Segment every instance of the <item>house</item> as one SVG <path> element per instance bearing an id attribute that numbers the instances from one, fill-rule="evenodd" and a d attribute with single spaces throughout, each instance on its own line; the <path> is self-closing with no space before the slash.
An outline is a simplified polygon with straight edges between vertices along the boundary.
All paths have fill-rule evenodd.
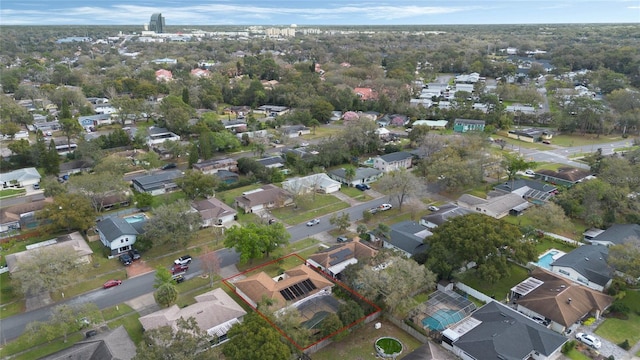
<path id="1" fill-rule="evenodd" d="M 557 187 L 549 184 L 527 179 L 516 179 L 511 181 L 507 181 L 494 187 L 497 192 L 505 194 L 510 193 L 519 195 L 523 198 L 538 202 L 547 202 L 557 191 Z"/>
<path id="2" fill-rule="evenodd" d="M 381 128 L 376 129 L 375 132 L 380 139 L 385 139 L 387 138 L 391 135 L 391 131 L 383 127 L 379 127 Z"/>
<path id="3" fill-rule="evenodd" d="M 211 73 L 206 69 L 196 68 L 192 70 L 191 69 L 190 74 L 193 76 L 200 78 L 205 77 L 209 77 Z"/>
<path id="4" fill-rule="evenodd" d="M 112 124 L 111 115 L 107 114 L 96 114 L 98 115 L 81 116 L 77 119 L 79 123 L 85 130 L 107 123 Z"/>
<path id="5" fill-rule="evenodd" d="M 608 250 L 608 246 L 596 245 L 584 245 L 560 257 L 550 264 L 552 272 L 595 290 L 602 292 L 611 285 L 615 270 L 607 264 Z"/>
<path id="6" fill-rule="evenodd" d="M 511 105 L 507 105 L 505 108 L 505 111 L 508 112 L 516 113 L 529 114 L 531 115 L 536 113 L 536 109 L 532 106 L 519 104 L 515 104 Z"/>
<path id="7" fill-rule="evenodd" d="M 463 216 L 468 214 L 473 213 L 473 211 L 460 207 L 454 204 L 446 204 L 439 207 L 439 210 L 432 213 L 428 215 L 423 216 L 420 220 L 420 225 L 424 226 L 430 229 L 433 229 L 443 224 L 447 221 L 451 219 L 459 216 Z"/>
<path id="8" fill-rule="evenodd" d="M 179 141 L 181 140 L 180 136 L 174 133 L 169 131 L 165 128 L 153 127 L 149 127 L 148 132 L 147 143 L 149 147 L 153 147 L 154 145 L 158 145 L 163 143 L 166 141 Z"/>
<path id="9" fill-rule="evenodd" d="M 173 80 L 173 75 L 171 71 L 163 69 L 162 69 L 155 71 L 156 81 L 160 82 L 163 81 L 169 81 Z"/>
<path id="10" fill-rule="evenodd" d="M 165 326 L 170 326 L 174 331 L 178 329 L 177 323 L 180 318 L 185 319 L 194 318 L 197 325 L 200 330 L 206 333 L 215 340 L 215 345 L 220 344 L 228 340 L 227 334 L 233 325 L 241 323 L 242 319 L 247 312 L 224 291 L 220 288 L 218 288 L 200 295 L 195 296 L 196 303 L 182 308 L 175 304 L 172 306 L 141 317 L 139 319 L 144 331 L 155 329 Z"/>
<path id="11" fill-rule="evenodd" d="M 179 170 L 165 170 L 165 171 L 154 173 L 154 174 L 139 176 L 132 179 L 132 184 L 135 190 L 139 192 L 145 192 L 155 196 L 156 195 L 164 194 L 178 189 L 178 186 L 175 181 L 183 176 L 183 173 Z"/>
<path id="12" fill-rule="evenodd" d="M 226 115 L 234 115 L 237 117 L 243 117 L 247 115 L 251 112 L 251 107 L 250 107 L 246 105 L 241 105 L 243 106 L 231 106 L 224 109 L 223 112 Z"/>
<path id="13" fill-rule="evenodd" d="M 246 121 L 239 119 L 235 119 L 237 120 L 232 120 L 224 121 L 223 124 L 224 128 L 232 132 L 233 133 L 242 133 L 246 131 L 247 129 L 247 125 Z"/>
<path id="14" fill-rule="evenodd" d="M 354 88 L 354 92 L 361 100 L 366 101 L 371 100 L 375 100 L 379 97 L 378 96 L 374 89 L 368 88 L 364 88 L 356 87 L 358 88 Z"/>
<path id="15" fill-rule="evenodd" d="M 39 359 L 43 360 L 130 360 L 134 358 L 136 354 L 136 346 L 130 337 L 123 325 L 121 325 L 113 330 L 105 332 L 101 332 L 96 336 L 84 339 L 69 347 Z"/>
<path id="16" fill-rule="evenodd" d="M 327 175 L 323 173 L 315 174 L 309 176 L 289 179 L 282 183 L 282 188 L 293 194 L 301 194 L 308 193 L 313 191 L 325 194 L 333 193 L 340 190 L 341 183 L 332 179 Z"/>
<path id="17" fill-rule="evenodd" d="M 303 264 L 286 271 L 282 274 L 272 278 L 264 272 L 249 276 L 234 283 L 236 293 L 254 308 L 256 308 L 258 303 L 266 299 L 272 300 L 276 308 L 281 308 L 298 302 L 314 295 L 326 294 L 330 294 L 334 284 L 323 276 L 306 265 Z"/>
<path id="18" fill-rule="evenodd" d="M 424 242 L 424 239 L 432 234 L 428 229 L 418 223 L 409 220 L 391 225 L 388 239 L 383 238 L 383 247 L 402 253 L 404 256 L 409 257 L 426 251 L 428 247 Z"/>
<path id="19" fill-rule="evenodd" d="M 72 161 L 65 162 L 60 164 L 58 176 L 69 175 L 89 171 L 92 167 L 91 163 L 83 160 L 70 160 Z"/>
<path id="20" fill-rule="evenodd" d="M 93 106 L 95 114 L 109 115 L 118 113 L 119 109 L 114 106 L 114 105 L 108 103 L 105 103 L 101 104 L 97 104 Z M 110 118 L 102 120 L 102 118 L 100 118 L 100 123 L 103 124 L 111 124 L 112 122 Z"/>
<path id="21" fill-rule="evenodd" d="M 86 264 L 91 263 L 93 251 L 92 250 L 79 232 L 76 232 L 43 242 L 27 246 L 27 250 L 12 254 L 6 255 L 5 260 L 10 273 L 14 273 L 20 270 L 20 263 L 37 256 L 42 251 L 57 249 L 67 252 L 73 253 L 77 256 L 76 261 L 79 264 Z"/>
<path id="22" fill-rule="evenodd" d="M 511 138 L 531 143 L 547 140 L 551 140 L 553 137 L 553 133 L 548 130 L 544 129 L 536 128 L 525 128 L 527 129 L 508 130 L 508 137 Z"/>
<path id="23" fill-rule="evenodd" d="M 598 318 L 613 301 L 612 297 L 584 286 L 579 285 L 541 268 L 536 268 L 531 272 L 531 276 L 511 289 L 509 296 L 511 302 L 516 306 L 516 310 L 528 316 L 543 319 L 548 325 L 550 329 L 559 333 L 567 333 L 574 330 L 580 325 L 580 321 L 590 317 Z"/>
<path id="24" fill-rule="evenodd" d="M 452 328 L 442 331 L 442 345 L 464 360 L 527 359 L 545 360 L 559 358 L 562 346 L 568 339 L 563 336 L 548 329 L 529 318 L 496 301 L 491 301 Z"/>
<path id="25" fill-rule="evenodd" d="M 211 198 L 193 202 L 192 204 L 192 208 L 200 213 L 202 220 L 202 227 L 219 226 L 232 222 L 237 217 L 237 211 L 232 208 L 223 202 L 215 198 Z"/>
<path id="26" fill-rule="evenodd" d="M 379 170 L 370 168 L 364 168 L 360 167 L 355 169 L 355 173 L 353 177 L 349 180 L 347 177 L 345 168 L 335 169 L 328 172 L 329 177 L 333 179 L 349 186 L 354 186 L 358 184 L 368 184 L 374 182 L 380 178 L 383 174 L 383 172 Z"/>
<path id="27" fill-rule="evenodd" d="M 373 167 L 385 173 L 398 170 L 411 168 L 412 164 L 413 155 L 407 152 L 401 151 L 378 156 L 374 160 Z"/>
<path id="28" fill-rule="evenodd" d="M 21 188 L 26 187 L 32 185 L 39 184 L 41 177 L 36 168 L 30 167 L 11 171 L 6 173 L 0 173 L 0 183 L 3 189 L 10 188 Z"/>
<path id="29" fill-rule="evenodd" d="M 289 112 L 289 108 L 284 106 L 268 105 L 263 105 L 259 107 L 258 106 L 257 111 L 264 113 L 266 116 L 271 117 L 276 117 L 282 115 L 283 115 Z"/>
<path id="30" fill-rule="evenodd" d="M 294 126 L 290 126 L 282 127 L 281 130 L 284 135 L 290 138 L 293 138 L 301 136 L 310 134 L 312 130 L 308 127 L 301 125 L 292 125 Z"/>
<path id="31" fill-rule="evenodd" d="M 334 278 L 340 278 L 340 272 L 345 269 L 348 265 L 355 264 L 360 261 L 364 261 L 375 256 L 378 251 L 362 242 L 356 237 L 353 241 L 325 249 L 312 255 L 306 260 L 306 264 L 320 270 Z"/>
<path id="32" fill-rule="evenodd" d="M 628 239 L 633 238 L 640 239 L 640 224 L 614 224 L 609 228 L 588 240 L 591 244 L 598 245 L 610 246 L 617 245 L 625 243 Z"/>
<path id="33" fill-rule="evenodd" d="M 470 131 L 484 131 L 485 125 L 485 120 L 457 119 L 455 119 L 454 124 L 453 130 L 456 132 L 463 133 Z"/>
<path id="34" fill-rule="evenodd" d="M 571 186 L 583 181 L 590 179 L 593 177 L 591 172 L 589 170 L 581 169 L 570 167 L 562 167 L 556 171 L 548 169 L 536 170 L 536 178 L 540 179 L 544 181 L 559 185 L 567 186 Z"/>
<path id="35" fill-rule="evenodd" d="M 427 126 L 431 129 L 443 130 L 446 129 L 448 122 L 447 120 L 417 120 L 411 124 L 412 127 L 419 126 Z"/>
<path id="36" fill-rule="evenodd" d="M 215 174 L 216 177 L 223 183 L 228 184 L 232 184 L 238 181 L 239 180 L 239 176 L 237 173 L 225 170 L 218 170 Z"/>
<path id="37" fill-rule="evenodd" d="M 245 213 L 251 213 L 266 209 L 281 207 L 293 204 L 293 198 L 284 190 L 272 184 L 266 184 L 262 188 L 245 192 L 242 195 L 235 198 L 235 206 L 243 209 Z"/>
<path id="38" fill-rule="evenodd" d="M 508 215 L 521 215 L 531 204 L 521 196 L 513 193 L 507 194 L 490 198 L 484 199 L 468 194 L 464 194 L 457 199 L 456 203 L 461 207 L 499 219 Z"/>
<path id="39" fill-rule="evenodd" d="M 268 168 L 279 168 L 284 167 L 285 162 L 284 159 L 280 156 L 269 156 L 271 157 L 260 158 L 262 159 L 258 159 L 255 161 L 263 165 Z"/>
<path id="40" fill-rule="evenodd" d="M 0 233 L 5 232 L 10 230 L 30 228 L 37 226 L 39 222 L 36 216 L 36 212 L 40 211 L 45 208 L 46 205 L 53 202 L 53 198 L 50 197 L 46 198 L 42 198 L 39 200 L 32 200 L 29 202 L 14 205 L 3 208 L 0 211 Z"/>
<path id="41" fill-rule="evenodd" d="M 473 73 L 456 75 L 454 81 L 455 79 L 455 83 L 468 84 L 473 84 L 479 81 L 480 80 L 480 76 L 478 73 L 474 72 Z"/>
<path id="42" fill-rule="evenodd" d="M 193 169 L 197 170 L 205 174 L 215 174 L 221 170 L 234 171 L 238 171 L 237 164 L 237 160 L 229 158 L 225 158 L 221 159 L 214 159 L 202 161 L 192 165 Z"/>
<path id="43" fill-rule="evenodd" d="M 378 124 L 385 124 L 384 126 L 390 125 L 393 126 L 404 126 L 408 125 L 410 121 L 409 117 L 405 115 L 395 114 L 387 114 L 377 120 Z"/>
<path id="44" fill-rule="evenodd" d="M 104 246 L 110 249 L 110 256 L 117 256 L 130 250 L 131 250 L 136 241 L 138 235 L 143 233 L 143 227 L 144 221 L 133 223 L 128 223 L 125 219 L 117 217 L 108 217 L 96 223 L 96 228 L 101 242 Z"/>

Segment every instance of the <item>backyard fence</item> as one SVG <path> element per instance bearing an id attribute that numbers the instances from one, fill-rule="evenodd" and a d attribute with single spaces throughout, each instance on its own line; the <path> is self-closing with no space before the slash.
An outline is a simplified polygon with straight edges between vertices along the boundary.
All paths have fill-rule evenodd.
<path id="1" fill-rule="evenodd" d="M 386 313 L 385 318 L 401 329 L 409 334 L 422 343 L 425 344 L 428 340 L 427 336 L 426 336 L 404 322 Z"/>
<path id="2" fill-rule="evenodd" d="M 458 289 L 475 298 L 486 303 L 493 301 L 495 301 L 496 300 L 491 297 L 486 295 L 472 288 L 465 284 L 460 282 L 456 282 L 455 285 Z M 503 296 L 506 294 L 501 294 L 498 296 Z"/>
<path id="3" fill-rule="evenodd" d="M 304 350 L 304 353 L 308 355 L 312 354 L 331 344 L 333 341 L 330 337 L 318 342 L 313 344 Z M 379 311 L 372 314 L 365 318 L 361 324 L 367 324 L 380 317 L 381 313 L 381 311 Z"/>

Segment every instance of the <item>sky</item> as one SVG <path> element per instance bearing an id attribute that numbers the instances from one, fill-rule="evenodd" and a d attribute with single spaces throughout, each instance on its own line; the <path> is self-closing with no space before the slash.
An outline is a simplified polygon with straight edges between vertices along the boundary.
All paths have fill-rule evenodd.
<path id="1" fill-rule="evenodd" d="M 287 25 L 296 24 L 300 26 L 321 25 L 424 25 L 497 24 L 553 24 L 576 23 L 640 23 L 640 0 L 445 0 L 283 0 L 106 0 L 98 1 L 76 0 L 0 0 L 0 25 L 141 25 L 149 22 L 151 14 L 161 12 L 167 26 L 182 25 Z"/>

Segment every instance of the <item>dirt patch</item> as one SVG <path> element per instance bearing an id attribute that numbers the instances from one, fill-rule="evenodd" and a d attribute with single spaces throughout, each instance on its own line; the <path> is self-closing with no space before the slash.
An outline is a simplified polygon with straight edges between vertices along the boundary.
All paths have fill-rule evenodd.
<path id="1" fill-rule="evenodd" d="M 139 261 L 135 261 L 130 265 L 126 267 L 127 277 L 127 278 L 131 278 L 137 276 L 147 273 L 152 272 L 153 270 L 152 266 L 147 265 L 145 261 L 143 260 L 137 260 Z"/>

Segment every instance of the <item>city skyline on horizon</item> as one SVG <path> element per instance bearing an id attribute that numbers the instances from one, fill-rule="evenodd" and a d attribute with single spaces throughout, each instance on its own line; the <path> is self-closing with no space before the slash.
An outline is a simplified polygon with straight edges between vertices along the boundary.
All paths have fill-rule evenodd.
<path id="1" fill-rule="evenodd" d="M 411 25 L 486 25 L 531 24 L 640 23 L 640 0 L 483 0 L 451 0 L 445 4 L 427 0 L 399 0 L 392 2 L 382 1 L 352 0 L 347 3 L 337 2 L 278 0 L 267 2 L 260 0 L 193 0 L 187 3 L 174 0 L 139 1 L 134 3 L 122 0 L 112 0 L 93 6 L 78 0 L 61 0 L 54 2 L 39 0 L 3 0 L 0 10 L 0 22 L 4 25 L 137 25 L 148 24 L 152 13 L 161 13 L 166 20 L 166 26 L 201 25 L 274 26 L 285 26 L 293 24 L 304 26 Z"/>

